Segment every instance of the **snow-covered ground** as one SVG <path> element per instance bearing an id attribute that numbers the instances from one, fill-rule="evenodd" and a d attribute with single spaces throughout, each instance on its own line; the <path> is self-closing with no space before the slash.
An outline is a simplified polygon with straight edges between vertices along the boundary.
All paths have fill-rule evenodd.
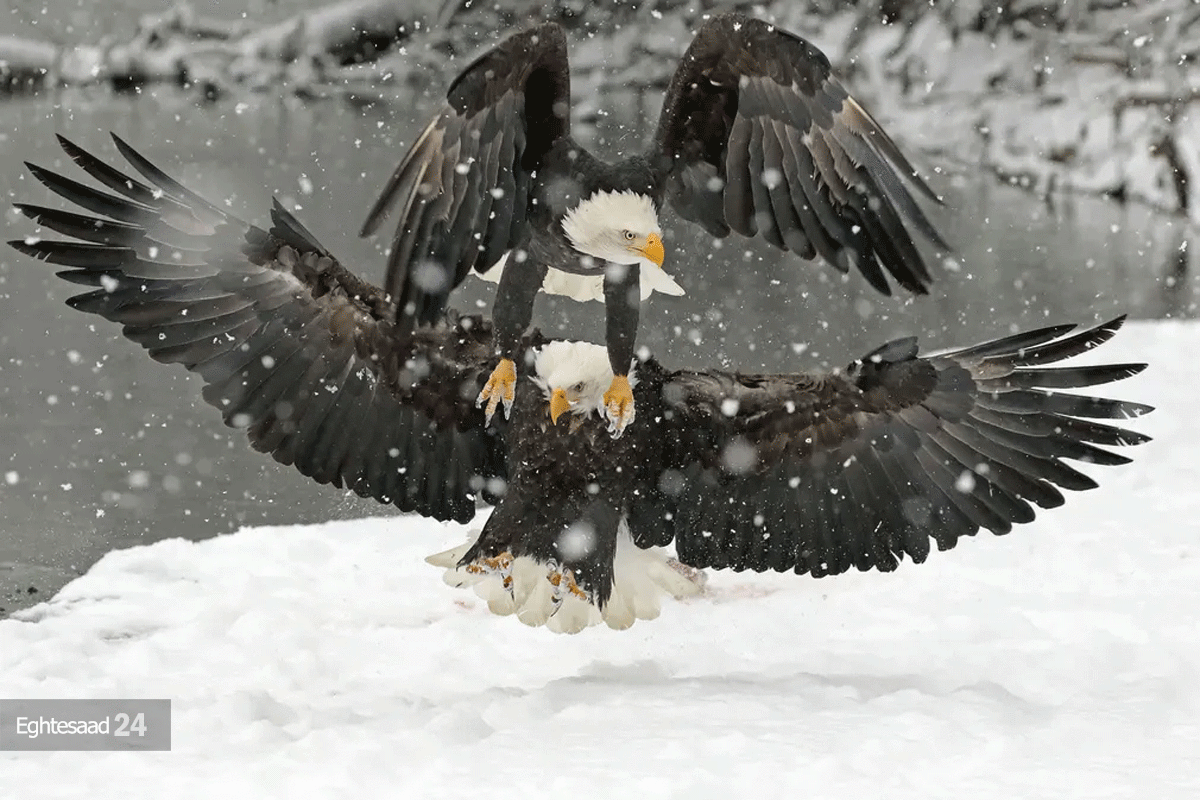
<path id="1" fill-rule="evenodd" d="M 174 751 L 167 753 L 0 753 L 0 796 L 7 798 L 190 798 L 593 797 L 1018 798 L 1197 798 L 1200 793 L 1200 478 L 1194 453 L 1200 324 L 1131 324 L 1092 358 L 1152 361 L 1145 374 L 1112 387 L 1109 395 L 1153 403 L 1160 409 L 1132 426 L 1156 436 L 1127 467 L 1092 470 L 1103 484 L 1002 539 L 986 535 L 889 575 L 855 574 L 818 581 L 805 577 L 713 573 L 704 596 L 667 605 L 661 617 L 619 633 L 600 627 L 569 638 L 491 615 L 472 593 L 447 588 L 423 556 L 462 541 L 464 528 L 405 518 L 249 530 L 199 543 L 172 540 L 111 554 L 48 602 L 0 623 L 0 697 L 166 697 L 174 699 Z"/>

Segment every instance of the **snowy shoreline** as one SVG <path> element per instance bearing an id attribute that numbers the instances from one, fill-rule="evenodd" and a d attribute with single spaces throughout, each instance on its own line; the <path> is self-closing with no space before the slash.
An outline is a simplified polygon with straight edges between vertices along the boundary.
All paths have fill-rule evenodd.
<path id="1" fill-rule="evenodd" d="M 111 553 L 50 600 L 0 622 L 0 697 L 170 697 L 174 712 L 174 752 L 150 754 L 94 753 L 0 754 L 0 784 L 22 787 L 22 797 L 128 797 L 131 786 L 155 785 L 155 793 L 179 798 L 317 796 L 343 790 L 369 796 L 437 796 L 505 787 L 518 795 L 565 791 L 634 792 L 643 797 L 725 798 L 770 774 L 773 792 L 814 796 L 961 797 L 1195 797 L 1200 789 L 1200 643 L 1200 470 L 1191 454 L 1200 323 L 1131 323 L 1089 361 L 1150 361 L 1150 369 L 1104 393 L 1159 406 L 1130 426 L 1156 437 L 1120 469 L 1086 468 L 1102 485 L 1000 538 L 985 534 L 891 574 L 856 573 L 818 581 L 790 575 L 712 574 L 705 595 L 666 604 L 661 617 L 620 633 L 597 627 L 569 639 L 491 615 L 473 594 L 447 587 L 422 557 L 462 540 L 466 527 L 404 517 L 246 530 L 200 542 L 173 540 Z"/>
<path id="2" fill-rule="evenodd" d="M 1063 191 L 1109 196 L 1200 220 L 1200 51 L 1200 9 L 1185 0 L 1166 0 L 1145 6 L 1089 0 L 1058 3 L 965 1 L 923 4 L 909 2 L 801 3 L 779 0 L 768 3 L 722 2 L 719 9 L 741 9 L 808 37 L 825 51 L 846 83 L 905 145 L 954 170 L 982 168 L 1004 181 L 1044 196 Z M 154 83 L 177 84 L 206 103 L 256 92 L 284 92 L 308 100 L 339 98 L 356 105 L 389 102 L 399 84 L 428 88 L 431 74 L 438 93 L 459 60 L 532 16 L 529 4 L 511 1 L 488 6 L 374 0 L 340 0 L 268 25 L 211 18 L 185 2 L 143 20 L 116 40 L 67 44 L 0 36 L 0 93 L 39 91 L 59 86 L 101 84 L 129 92 Z M 662 0 L 649 7 L 600 1 L 570 12 L 556 6 L 546 13 L 569 25 L 575 85 L 597 88 L 603 100 L 575 97 L 585 127 L 615 109 L 631 110 L 634 129 L 657 116 L 657 102 L 700 14 L 712 9 Z"/>

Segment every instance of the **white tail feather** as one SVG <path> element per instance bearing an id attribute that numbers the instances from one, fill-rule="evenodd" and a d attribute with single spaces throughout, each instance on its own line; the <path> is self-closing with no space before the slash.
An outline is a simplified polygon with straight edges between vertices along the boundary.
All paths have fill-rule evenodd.
<path id="1" fill-rule="evenodd" d="M 641 549 L 634 544 L 623 520 L 618 531 L 612 592 L 602 612 L 587 600 L 569 591 L 557 589 L 550 579 L 556 574 L 553 566 L 525 557 L 515 558 L 506 574 L 496 571 L 472 571 L 455 566 L 479 536 L 477 530 L 466 543 L 428 557 L 426 561 L 445 570 L 443 578 L 446 583 L 457 588 L 471 587 L 495 615 L 515 615 L 524 624 L 536 627 L 543 625 L 555 633 L 575 633 L 602 622 L 617 630 L 629 628 L 637 619 L 650 620 L 660 615 L 663 594 L 680 599 L 699 594 L 704 584 L 703 572 L 687 574 L 672 566 L 674 562 L 661 548 Z M 505 587 L 505 577 L 512 579 Z"/>

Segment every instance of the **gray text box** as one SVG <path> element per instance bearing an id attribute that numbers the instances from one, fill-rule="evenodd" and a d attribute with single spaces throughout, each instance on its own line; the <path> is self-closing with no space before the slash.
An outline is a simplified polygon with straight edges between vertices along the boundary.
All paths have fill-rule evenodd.
<path id="1" fill-rule="evenodd" d="M 0 751 L 167 751 L 171 749 L 171 701 L 167 699 L 0 699 Z"/>

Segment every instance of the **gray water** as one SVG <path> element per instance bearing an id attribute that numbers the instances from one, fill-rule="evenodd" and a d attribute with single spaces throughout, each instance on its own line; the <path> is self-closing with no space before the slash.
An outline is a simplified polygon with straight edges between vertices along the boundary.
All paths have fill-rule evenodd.
<path id="1" fill-rule="evenodd" d="M 216 411 L 199 402 L 200 382 L 178 367 L 157 365 L 106 321 L 76 313 L 62 304 L 74 288 L 54 277 L 52 268 L 0 247 L 0 613 L 44 599 L 108 551 L 171 537 L 202 539 L 249 525 L 293 523 L 392 513 L 387 508 L 311 482 L 248 448 L 242 435 L 224 428 Z M 926 347 L 948 346 L 1047 322 L 1090 322 L 1125 312 L 1136 318 L 1196 317 L 1200 292 L 1187 270 L 1186 223 L 1141 209 L 1081 198 L 1053 208 L 982 176 L 939 173 L 931 178 L 948 203 L 935 217 L 957 250 L 955 269 L 942 269 L 932 298 L 879 298 L 858 276 L 847 277 L 743 239 L 728 240 L 720 247 L 672 217 L 667 222 L 668 265 L 690 294 L 682 298 L 653 299 L 644 310 L 640 340 L 670 366 L 730 366 L 746 371 L 781 371 L 840 364 L 893 336 L 918 333 Z M 389 107 L 358 109 L 335 100 L 310 105 L 263 95 L 198 107 L 188 95 L 165 89 L 136 98 L 99 91 L 70 92 L 0 104 L 0 198 L 53 203 L 20 164 L 25 159 L 80 177 L 55 144 L 54 131 L 107 156 L 116 156 L 104 132 L 116 131 L 189 187 L 251 221 L 264 221 L 272 193 L 300 206 L 299 217 L 346 264 L 374 282 L 382 278 L 380 243 L 357 240 L 354 233 L 366 208 L 429 105 L 425 96 L 403 97 Z M 546 331 L 599 341 L 602 334 L 601 306 L 541 299 L 535 321 Z M 456 307 L 487 311 L 492 287 L 474 282 L 457 295 Z M 31 234 L 30 222 L 4 209 L 5 240 Z"/>

